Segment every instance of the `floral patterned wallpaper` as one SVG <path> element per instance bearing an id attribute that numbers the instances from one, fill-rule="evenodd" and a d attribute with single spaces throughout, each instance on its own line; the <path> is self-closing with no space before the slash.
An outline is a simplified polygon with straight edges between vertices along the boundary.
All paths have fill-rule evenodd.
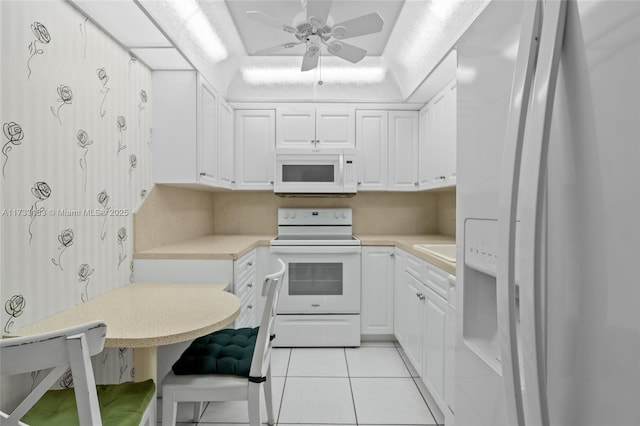
<path id="1" fill-rule="evenodd" d="M 1 190 L 0 323 L 3 333 L 11 333 L 30 323 L 128 283 L 132 274 L 132 214 L 150 187 L 151 71 L 64 0 L 0 2 L 1 77 L 0 136 Z M 107 373 L 97 371 L 99 381 L 115 382 L 132 378 L 131 350 L 106 350 L 99 358 Z"/>

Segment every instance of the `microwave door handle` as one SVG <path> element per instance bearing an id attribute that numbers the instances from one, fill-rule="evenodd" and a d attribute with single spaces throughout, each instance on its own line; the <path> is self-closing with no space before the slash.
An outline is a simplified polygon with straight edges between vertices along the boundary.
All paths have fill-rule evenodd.
<path id="1" fill-rule="evenodd" d="M 516 62 L 509 109 L 502 164 L 502 180 L 500 185 L 498 223 L 497 296 L 498 333 L 501 352 L 502 377 L 508 424 L 524 426 L 524 411 L 521 384 L 516 323 L 515 252 L 516 214 L 517 210 L 520 169 L 527 111 L 535 69 L 541 22 L 541 1 L 525 2 L 524 18 L 520 36 L 520 42 Z"/>
<path id="2" fill-rule="evenodd" d="M 338 183 L 341 188 L 343 188 L 345 183 L 344 180 L 344 164 L 345 160 L 344 158 L 344 154 L 340 154 L 339 157 L 339 181 Z"/>
<path id="3" fill-rule="evenodd" d="M 546 383 L 546 367 L 544 335 L 544 304 L 543 297 L 544 273 L 542 269 L 544 252 L 543 243 L 543 220 L 545 205 L 544 201 L 548 159 L 549 142 L 554 101 L 565 27 L 568 0 L 546 0 L 544 7 L 544 17 L 541 35 L 541 41 L 533 92 L 534 96 L 527 125 L 523 157 L 528 160 L 522 171 L 521 200 L 522 240 L 522 281 L 520 297 L 521 329 L 524 379 L 525 385 L 525 419 L 527 426 L 550 425 Z"/>

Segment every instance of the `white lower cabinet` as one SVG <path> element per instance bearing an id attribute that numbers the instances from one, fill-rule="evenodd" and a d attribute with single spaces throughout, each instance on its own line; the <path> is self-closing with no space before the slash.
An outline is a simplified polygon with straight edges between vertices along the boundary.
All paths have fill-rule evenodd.
<path id="1" fill-rule="evenodd" d="M 403 347 L 406 346 L 406 342 L 409 325 L 405 309 L 405 295 L 406 289 L 405 274 L 407 262 L 407 253 L 399 249 L 395 249 L 394 282 L 394 334 L 396 339 Z"/>
<path id="2" fill-rule="evenodd" d="M 395 250 L 396 265 L 394 289 L 394 332 L 407 357 L 420 376 L 424 384 L 446 419 L 452 419 L 453 411 L 453 382 L 454 354 L 453 339 L 455 335 L 455 309 L 450 306 L 447 299 L 455 296 L 455 278 L 444 271 L 418 258 L 399 249 Z"/>
<path id="3" fill-rule="evenodd" d="M 361 335 L 373 334 L 378 335 L 392 335 L 394 331 L 394 256 L 394 247 L 373 246 L 371 247 L 362 247 L 361 264 Z"/>
<path id="4" fill-rule="evenodd" d="M 240 313 L 235 322 L 235 328 L 252 327 L 257 327 L 257 317 L 256 313 L 258 309 L 256 294 L 256 288 L 260 285 L 256 282 L 257 278 L 257 267 L 256 250 L 254 249 L 239 259 L 234 262 L 234 294 L 240 298 Z"/>
<path id="5" fill-rule="evenodd" d="M 423 285 L 423 324 L 422 361 L 421 376 L 425 385 L 440 407 L 444 411 L 445 406 L 444 402 L 445 354 L 446 309 L 447 303 L 444 299 L 436 294 L 427 287 Z"/>

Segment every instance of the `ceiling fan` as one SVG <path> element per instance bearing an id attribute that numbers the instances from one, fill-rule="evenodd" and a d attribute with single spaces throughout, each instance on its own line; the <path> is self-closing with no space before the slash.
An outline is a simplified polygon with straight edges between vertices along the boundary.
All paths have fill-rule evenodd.
<path id="1" fill-rule="evenodd" d="M 257 55 L 276 52 L 280 50 L 291 48 L 301 44 L 306 43 L 307 50 L 303 57 L 301 71 L 308 71 L 317 67 L 322 45 L 326 46 L 329 53 L 353 63 L 361 61 L 368 52 L 364 49 L 344 42 L 340 40 L 380 32 L 384 22 L 381 16 L 377 12 L 350 19 L 334 25 L 329 15 L 332 0 L 303 0 L 303 7 L 306 2 L 306 18 L 294 23 L 295 26 L 284 24 L 273 17 L 258 11 L 246 11 L 246 16 L 251 19 L 280 29 L 295 36 L 298 40 L 259 50 L 253 53 Z"/>

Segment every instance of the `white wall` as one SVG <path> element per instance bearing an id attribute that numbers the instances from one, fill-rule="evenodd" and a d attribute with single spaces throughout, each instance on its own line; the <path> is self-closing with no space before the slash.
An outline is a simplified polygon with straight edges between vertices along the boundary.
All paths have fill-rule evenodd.
<path id="1" fill-rule="evenodd" d="M 16 332 L 25 325 L 128 283 L 131 272 L 132 212 L 141 201 L 141 192 L 150 190 L 151 71 L 142 64 L 131 60 L 130 54 L 64 1 L 0 1 L 1 95 L 0 119 L 2 123 L 0 166 L 4 173 L 0 175 L 1 246 L 0 297 L 1 309 L 0 326 L 4 333 Z M 131 351 L 114 349 L 99 358 L 106 367 L 102 381 L 119 381 L 131 378 Z M 108 216 L 90 216 L 85 211 L 103 210 L 104 206 L 110 209 Z M 82 147 L 81 129 L 86 132 L 89 144 Z M 35 217 L 25 210 L 33 208 L 41 209 Z M 99 199 L 104 190 L 109 200 L 101 204 Z M 4 398 L 16 393 L 14 387 L 11 392 L 0 391 Z M 120 123 L 118 117 L 124 117 L 126 128 Z M 140 91 L 146 91 L 146 102 Z"/>

